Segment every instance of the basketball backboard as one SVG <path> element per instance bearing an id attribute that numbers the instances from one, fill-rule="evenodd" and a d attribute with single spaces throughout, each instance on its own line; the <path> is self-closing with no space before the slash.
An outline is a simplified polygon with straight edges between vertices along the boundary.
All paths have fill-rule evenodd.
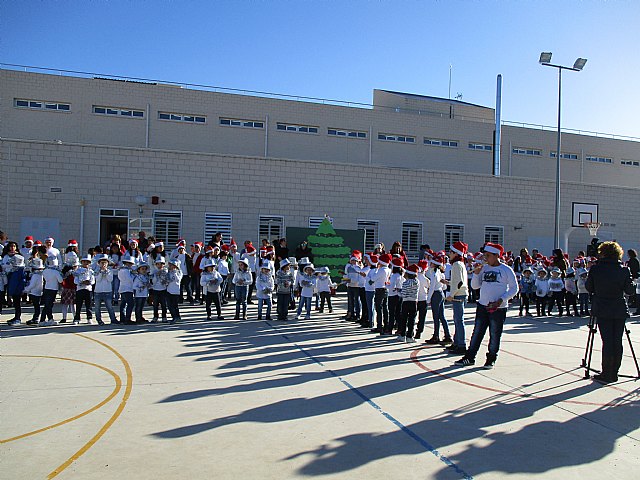
<path id="1" fill-rule="evenodd" d="M 598 204 L 588 203 L 584 203 L 572 202 L 572 227 L 583 227 L 585 223 L 598 222 Z"/>

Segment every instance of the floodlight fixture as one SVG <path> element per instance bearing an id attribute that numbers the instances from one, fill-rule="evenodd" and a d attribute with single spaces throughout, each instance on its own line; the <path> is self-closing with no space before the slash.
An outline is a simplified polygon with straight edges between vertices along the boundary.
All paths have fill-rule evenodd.
<path id="1" fill-rule="evenodd" d="M 578 58 L 575 62 L 572 68 L 579 71 L 583 69 L 587 61 L 587 59 L 582 58 Z"/>
<path id="2" fill-rule="evenodd" d="M 550 52 L 543 52 L 540 54 L 539 63 L 543 64 L 550 63 L 552 57 L 552 53 Z"/>

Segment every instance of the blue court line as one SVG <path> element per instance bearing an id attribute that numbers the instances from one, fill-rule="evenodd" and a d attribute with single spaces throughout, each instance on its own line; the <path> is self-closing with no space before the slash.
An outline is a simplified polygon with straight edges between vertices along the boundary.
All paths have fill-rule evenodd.
<path id="1" fill-rule="evenodd" d="M 322 367 L 325 371 L 338 380 L 350 390 L 361 398 L 385 418 L 414 440 L 448 467 L 453 469 L 457 473 L 461 475 L 464 480 L 473 480 L 473 476 L 467 473 L 455 464 L 447 457 L 443 455 L 432 445 L 398 420 L 390 414 L 384 411 L 381 407 L 368 397 L 356 387 L 329 368 L 298 344 L 280 331 L 278 327 L 267 321 L 264 322 L 273 329 L 285 339 L 291 343 L 306 356 L 315 363 Z"/>

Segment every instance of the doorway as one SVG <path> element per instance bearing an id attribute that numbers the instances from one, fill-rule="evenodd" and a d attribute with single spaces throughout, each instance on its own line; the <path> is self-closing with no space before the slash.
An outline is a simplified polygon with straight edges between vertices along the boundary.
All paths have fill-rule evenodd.
<path id="1" fill-rule="evenodd" d="M 113 235 L 118 234 L 124 240 L 128 238 L 129 214 L 129 209 L 100 209 L 99 232 L 99 245 L 104 247 L 110 240 Z"/>

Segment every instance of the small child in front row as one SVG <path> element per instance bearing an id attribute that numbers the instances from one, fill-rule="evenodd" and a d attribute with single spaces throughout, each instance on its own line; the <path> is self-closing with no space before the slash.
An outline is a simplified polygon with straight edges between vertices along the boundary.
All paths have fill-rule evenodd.
<path id="1" fill-rule="evenodd" d="M 535 291 L 535 283 L 536 279 L 532 276 L 532 268 L 526 267 L 523 272 L 519 282 L 520 290 L 520 299 L 519 316 L 523 316 L 523 308 L 528 317 L 530 314 L 529 310 L 530 308 L 530 300 Z"/>
<path id="2" fill-rule="evenodd" d="M 326 267 L 321 267 L 316 270 L 317 277 L 316 284 L 316 290 L 320 296 L 321 302 L 319 312 L 323 314 L 325 303 L 326 302 L 329 313 L 332 313 L 331 292 L 337 285 L 331 281 L 329 274 L 329 268 L 325 266 Z"/>
<path id="3" fill-rule="evenodd" d="M 91 267 L 92 260 L 91 256 L 87 255 L 80 260 L 81 267 L 74 271 L 74 281 L 76 285 L 76 302 L 75 309 L 74 324 L 79 324 L 83 304 L 85 305 L 87 322 L 91 324 L 92 314 L 91 307 L 92 287 L 95 283 L 95 276 L 94 271 Z"/>
<path id="4" fill-rule="evenodd" d="M 290 266 L 291 262 L 287 259 L 283 259 L 280 263 L 280 268 L 276 274 L 276 278 L 275 280 L 277 288 L 277 306 L 278 320 L 285 321 L 288 319 L 288 310 L 291 299 L 291 289 L 295 279 Z"/>
<path id="5" fill-rule="evenodd" d="M 239 261 L 237 270 L 233 277 L 235 300 L 236 298 L 236 311 L 234 319 L 239 320 L 242 308 L 242 319 L 247 320 L 247 315 L 246 313 L 247 309 L 248 291 L 249 287 L 253 282 L 253 278 L 249 269 L 248 259 L 244 258 Z"/>
<path id="6" fill-rule="evenodd" d="M 182 280 L 183 274 L 180 268 L 180 259 L 174 258 L 169 260 L 168 273 L 167 296 L 167 306 L 171 315 L 171 319 L 168 323 L 172 324 L 180 320 L 179 306 L 180 292 L 180 287 Z"/>
<path id="7" fill-rule="evenodd" d="M 200 276 L 200 284 L 204 298 L 207 317 L 208 322 L 212 320 L 211 303 L 215 305 L 218 320 L 222 320 L 225 318 L 221 314 L 221 287 L 224 283 L 224 280 L 220 273 L 215 269 L 215 263 L 212 259 L 204 258 L 201 263 L 202 272 Z"/>
<path id="8" fill-rule="evenodd" d="M 55 265 L 51 265 L 43 270 L 43 277 L 45 284 L 43 292 L 43 306 L 39 326 L 49 326 L 58 324 L 53 319 L 53 306 L 59 289 L 63 281 L 62 275 Z"/>
<path id="9" fill-rule="evenodd" d="M 551 270 L 551 277 L 548 281 L 551 298 L 548 307 L 548 315 L 551 315 L 554 305 L 557 304 L 558 310 L 558 316 L 563 316 L 564 296 L 564 282 L 560 275 L 561 273 L 560 269 L 556 267 Z"/>
<path id="10" fill-rule="evenodd" d="M 256 279 L 256 294 L 258 301 L 258 314 L 257 319 L 262 321 L 262 315 L 263 305 L 266 304 L 266 320 L 271 320 L 272 296 L 274 288 L 274 280 L 271 271 L 270 262 L 264 262 L 260 268 L 260 271 Z"/>
<path id="11" fill-rule="evenodd" d="M 401 300 L 401 312 L 398 321 L 398 339 L 410 343 L 415 343 L 414 332 L 414 327 L 417 311 L 417 303 L 419 283 L 417 276 L 420 269 L 417 264 L 411 264 L 404 273 L 405 280 L 402 284 L 400 294 Z"/>
<path id="12" fill-rule="evenodd" d="M 565 291 L 565 303 L 568 316 L 572 316 L 571 312 L 570 307 L 573 307 L 573 310 L 576 317 L 579 316 L 577 306 L 577 294 L 578 296 L 575 274 L 575 270 L 572 268 L 568 268 L 566 271 L 566 276 L 564 281 Z"/>
<path id="13" fill-rule="evenodd" d="M 542 269 L 538 271 L 537 277 L 535 281 L 536 309 L 537 315 L 538 317 L 545 316 L 546 311 L 547 297 L 549 293 L 549 289 L 546 270 Z"/>
<path id="14" fill-rule="evenodd" d="M 297 285 L 300 287 L 300 299 L 297 310 L 296 319 L 300 317 L 304 306 L 306 309 L 306 314 L 305 319 L 310 319 L 311 313 L 311 306 L 316 282 L 316 278 L 313 274 L 314 270 L 314 265 L 310 263 L 305 265 L 302 273 L 298 274 L 296 281 Z"/>
<path id="15" fill-rule="evenodd" d="M 33 318 L 25 323 L 28 325 L 38 325 L 40 313 L 41 299 L 42 299 L 44 283 L 43 280 L 43 274 L 44 266 L 43 261 L 39 258 L 34 258 L 31 267 L 31 275 L 30 282 L 24 290 L 24 293 L 29 294 L 34 308 Z"/>
<path id="16" fill-rule="evenodd" d="M 62 274 L 63 278 L 61 295 L 62 317 L 61 323 L 66 323 L 67 319 L 67 314 L 70 312 L 75 317 L 75 313 L 76 293 L 77 287 L 75 283 L 75 272 L 80 264 L 77 257 L 71 256 L 67 264 L 62 269 Z"/>
<path id="17" fill-rule="evenodd" d="M 143 310 L 149 295 L 149 289 L 151 282 L 150 276 L 148 275 L 149 265 L 143 262 L 137 265 L 133 281 L 134 301 L 134 307 L 136 323 L 140 324 L 144 323 L 148 323 L 143 317 Z"/>
<path id="18" fill-rule="evenodd" d="M 589 272 L 585 269 L 579 269 L 578 273 L 578 277 L 576 283 L 578 295 L 578 299 L 580 304 L 580 316 L 590 316 L 589 307 L 589 294 L 586 288 L 586 280 Z"/>

